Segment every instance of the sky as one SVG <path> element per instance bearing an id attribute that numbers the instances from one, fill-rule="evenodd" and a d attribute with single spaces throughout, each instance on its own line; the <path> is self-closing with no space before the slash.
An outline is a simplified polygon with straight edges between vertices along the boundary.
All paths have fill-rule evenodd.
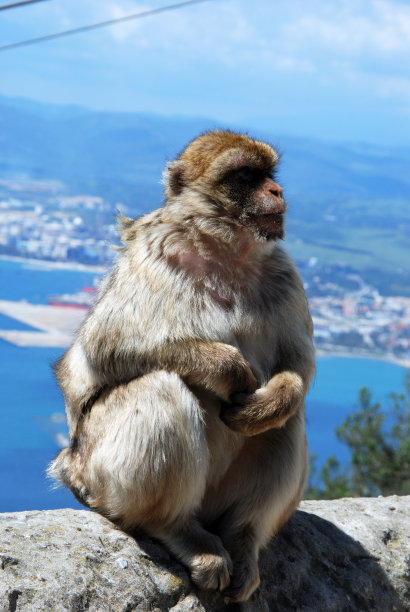
<path id="1" fill-rule="evenodd" d="M 337 140 L 362 141 L 410 148 L 410 0 L 211 0 L 195 5 L 129 22 L 30 46 L 0 51 L 0 94 L 54 103 L 82 105 L 101 110 L 147 112 L 169 115 L 208 117 L 247 129 L 254 127 L 281 134 Z M 170 4 L 178 0 L 49 0 L 0 12 L 0 45 L 120 17 Z M 0 8 L 9 2 L 0 0 Z"/>

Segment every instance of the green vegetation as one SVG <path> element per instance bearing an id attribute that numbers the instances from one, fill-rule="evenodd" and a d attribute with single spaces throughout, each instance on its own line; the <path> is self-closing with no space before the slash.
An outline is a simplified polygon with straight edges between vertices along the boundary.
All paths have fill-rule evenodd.
<path id="1" fill-rule="evenodd" d="M 331 499 L 348 496 L 405 495 L 410 494 L 410 373 L 406 379 L 405 392 L 400 394 L 392 393 L 390 397 L 390 410 L 383 411 L 380 404 L 373 402 L 370 391 L 366 388 L 362 388 L 359 393 L 359 404 L 352 414 L 348 416 L 342 425 L 336 428 L 337 438 L 348 446 L 351 452 L 350 465 L 342 469 L 335 456 L 330 457 L 322 468 L 318 477 L 314 456 L 311 460 L 311 481 L 306 497 L 310 499 Z"/>
<path id="2" fill-rule="evenodd" d="M 393 295 L 410 296 L 410 269 L 408 263 L 408 258 L 410 227 L 410 210 L 407 199 L 399 198 L 379 199 L 364 197 L 360 200 L 345 198 L 336 202 L 331 198 L 302 201 L 295 197 L 289 212 L 286 246 L 292 255 L 297 259 L 304 260 L 314 257 L 323 262 L 344 262 L 355 270 L 368 283 L 376 287 L 382 295 Z"/>

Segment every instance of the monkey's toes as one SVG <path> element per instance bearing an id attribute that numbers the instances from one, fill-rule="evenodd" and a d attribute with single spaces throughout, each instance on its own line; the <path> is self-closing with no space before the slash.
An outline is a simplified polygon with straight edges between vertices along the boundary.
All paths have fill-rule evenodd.
<path id="1" fill-rule="evenodd" d="M 260 583 L 260 579 L 258 570 L 249 572 L 247 576 L 242 576 L 241 579 L 233 578 L 229 586 L 224 590 L 223 595 L 226 600 L 232 602 L 232 601 L 237 602 L 246 601 L 258 587 Z"/>
<path id="2" fill-rule="evenodd" d="M 193 581 L 200 589 L 207 590 L 217 590 L 221 591 L 228 587 L 233 568 L 231 559 L 228 553 L 224 550 L 221 555 L 208 553 L 197 555 L 190 566 L 191 572 L 191 577 Z"/>
<path id="3" fill-rule="evenodd" d="M 251 391 L 251 393 L 245 392 L 241 392 L 237 393 L 232 393 L 229 399 L 230 399 L 230 403 L 235 406 L 236 406 L 236 410 L 240 409 L 240 407 L 246 405 L 246 401 L 248 400 L 249 396 L 253 394 Z"/>
<path id="4" fill-rule="evenodd" d="M 253 435 L 253 430 L 249 427 L 249 423 L 233 418 L 228 415 L 221 416 L 221 419 L 228 428 L 237 433 L 247 436 Z"/>

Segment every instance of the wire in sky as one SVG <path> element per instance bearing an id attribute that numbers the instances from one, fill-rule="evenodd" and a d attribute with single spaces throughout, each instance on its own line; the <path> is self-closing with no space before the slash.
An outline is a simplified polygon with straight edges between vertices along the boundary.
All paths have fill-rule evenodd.
<path id="1" fill-rule="evenodd" d="M 25 1 L 16 2 L 5 5 L 0 5 L 0 10 L 4 10 L 18 7 L 29 4 L 45 1 L 46 0 L 23 0 Z"/>
<path id="2" fill-rule="evenodd" d="M 211 1 L 209 0 L 187 0 L 187 1 L 148 10 L 122 17 L 93 24 L 64 31 L 18 42 L 0 46 L 0 51 L 2 51 L 46 41 L 77 33 L 88 31 L 99 28 L 108 26 L 135 19 L 143 18 L 166 11 L 175 10 L 190 5 L 197 4 L 201 2 Z"/>

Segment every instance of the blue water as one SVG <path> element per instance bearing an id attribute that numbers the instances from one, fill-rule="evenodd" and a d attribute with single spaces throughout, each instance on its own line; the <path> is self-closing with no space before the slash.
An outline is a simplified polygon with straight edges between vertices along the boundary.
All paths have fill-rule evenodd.
<path id="1" fill-rule="evenodd" d="M 78 291 L 84 286 L 93 285 L 93 280 L 96 276 L 93 272 L 54 268 L 40 262 L 17 262 L 0 259 L 0 299 L 15 301 L 24 299 L 31 303 L 46 304 L 49 295 L 68 293 Z"/>
<path id="2" fill-rule="evenodd" d="M 47 465 L 60 449 L 54 438 L 56 433 L 65 431 L 64 425 L 50 422 L 51 415 L 65 412 L 61 395 L 53 378 L 51 366 L 62 353 L 62 349 L 34 348 L 21 348 L 0 340 L 0 383 L 2 395 L 0 407 L 0 512 L 47 508 L 80 507 L 70 493 L 62 488 L 53 490 L 50 482 L 45 477 L 44 472 Z M 26 300 L 32 303 L 46 304 L 48 296 L 55 294 L 75 292 L 87 285 L 92 285 L 95 275 L 90 272 L 50 268 L 41 264 L 11 262 L 0 259 L 0 299 L 15 300 Z M 31 327 L 0 314 L 0 328 L 25 330 Z"/>
<path id="3" fill-rule="evenodd" d="M 80 507 L 72 495 L 63 489 L 53 490 L 43 475 L 47 464 L 60 449 L 54 439 L 56 432 L 64 431 L 63 423 L 53 423 L 52 415 L 61 415 L 64 411 L 62 398 L 53 378 L 51 364 L 63 353 L 62 349 L 34 348 L 20 348 L 0 340 L 0 382 L 2 393 L 0 416 L 0 512 L 65 507 Z M 357 401 L 358 391 L 362 386 L 368 386 L 373 391 L 374 399 L 386 403 L 390 392 L 402 390 L 406 370 L 393 364 L 370 360 L 333 357 L 322 357 L 318 359 L 316 378 L 307 399 L 307 426 L 310 451 L 318 456 L 318 463 L 322 462 L 333 453 L 343 462 L 348 459 L 348 451 L 337 441 L 333 428 L 341 423 Z M 51 270 L 0 260 L 0 299 L 18 300 L 23 299 L 38 303 L 47 303 L 47 295 L 74 292 L 93 282 L 94 274 L 87 272 Z M 3 316 L 0 320 L 0 328 L 25 329 Z"/>
<path id="4" fill-rule="evenodd" d="M 309 448 L 311 453 L 317 455 L 319 465 L 325 461 L 330 455 L 335 455 L 342 463 L 348 461 L 349 455 L 347 447 L 339 442 L 334 433 L 334 429 L 343 422 L 346 416 L 358 404 L 358 393 L 359 389 L 366 386 L 371 390 L 373 399 L 381 402 L 383 408 L 389 405 L 389 396 L 392 391 L 399 392 L 403 390 L 406 369 L 391 363 L 373 360 L 341 357 L 319 357 L 317 361 L 317 372 L 306 402 L 306 413 Z"/>

